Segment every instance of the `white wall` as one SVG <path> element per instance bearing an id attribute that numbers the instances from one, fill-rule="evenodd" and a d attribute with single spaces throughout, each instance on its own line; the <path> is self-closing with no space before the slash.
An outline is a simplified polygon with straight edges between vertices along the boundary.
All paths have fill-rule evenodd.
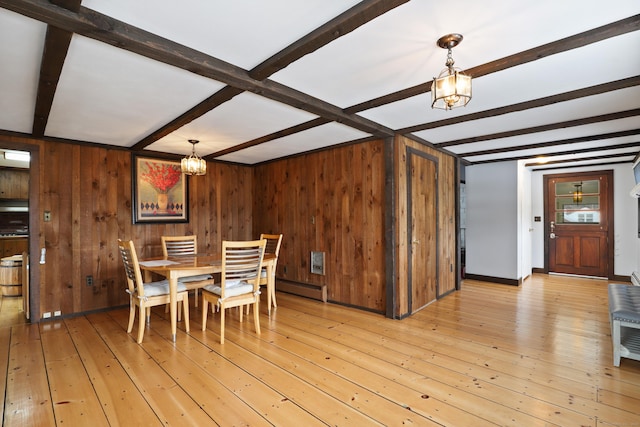
<path id="1" fill-rule="evenodd" d="M 524 167 L 525 161 L 518 161 L 518 167 L 519 179 L 518 177 L 519 203 L 520 207 L 519 214 L 520 222 L 518 226 L 518 234 L 519 250 L 519 261 L 518 277 L 523 279 L 531 275 L 532 271 L 532 249 L 533 221 L 532 206 L 530 194 L 531 182 L 531 170 Z"/>
<path id="2" fill-rule="evenodd" d="M 518 164 L 514 161 L 469 166 L 465 167 L 466 181 L 466 263 L 465 272 L 469 274 L 510 279 L 521 279 L 518 275 L 519 261 L 518 234 L 519 210 L 518 195 Z"/>
<path id="3" fill-rule="evenodd" d="M 638 228 L 638 208 L 637 199 L 631 197 L 629 193 L 636 183 L 629 163 L 615 165 L 595 167 L 573 168 L 569 172 L 613 170 L 614 190 L 614 275 L 629 276 L 634 270 L 640 269 L 640 240 L 637 236 Z M 541 216 L 542 222 L 533 222 L 532 251 L 532 264 L 534 268 L 544 268 L 544 234 L 543 175 L 547 174 L 568 173 L 567 169 L 547 169 L 549 170 L 531 172 L 531 190 L 532 216 Z"/>

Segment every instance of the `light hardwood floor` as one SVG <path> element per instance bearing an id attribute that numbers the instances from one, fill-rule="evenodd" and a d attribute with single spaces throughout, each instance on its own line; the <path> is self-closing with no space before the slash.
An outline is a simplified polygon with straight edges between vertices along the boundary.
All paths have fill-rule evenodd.
<path id="1" fill-rule="evenodd" d="M 239 425 L 313 426 L 426 425 L 467 426 L 501 425 L 520 426 L 640 426 L 640 362 L 623 359 L 619 368 L 613 367 L 607 304 L 607 281 L 534 274 L 520 288 L 466 280 L 462 290 L 440 300 L 402 321 L 385 319 L 381 315 L 278 293 L 278 307 L 269 319 L 262 303 L 262 336 L 255 336 L 251 317 L 240 325 L 235 309 L 228 316 L 225 345 L 219 345 L 219 316 L 210 316 L 207 332 L 200 331 L 198 308 L 191 312 L 191 333 L 187 335 L 181 322 L 176 344 L 170 343 L 170 327 L 162 307 L 154 309 L 150 326 L 141 345 L 135 344 L 136 328 L 130 336 L 125 331 L 129 311 L 122 309 L 30 325 L 22 324 L 0 328 L 0 389 L 4 397 L 2 405 L 3 426 L 166 425 L 186 426 Z"/>

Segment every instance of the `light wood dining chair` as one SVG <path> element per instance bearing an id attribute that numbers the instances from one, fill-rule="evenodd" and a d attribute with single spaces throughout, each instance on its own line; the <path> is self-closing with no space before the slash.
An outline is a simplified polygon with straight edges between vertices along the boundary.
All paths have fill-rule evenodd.
<path id="1" fill-rule="evenodd" d="M 259 279 L 266 243 L 265 239 L 250 241 L 222 241 L 222 250 L 221 280 L 219 284 L 207 285 L 202 288 L 202 331 L 206 330 L 208 307 L 208 302 L 220 307 L 220 343 L 224 345 L 225 312 L 227 308 L 239 307 L 240 323 L 244 320 L 242 306 L 253 304 L 254 325 L 257 334 L 260 334 L 259 313 L 260 290 Z"/>
<path id="2" fill-rule="evenodd" d="M 118 239 L 118 244 L 126 275 L 127 283 L 127 288 L 126 292 L 130 294 L 130 313 L 127 333 L 131 333 L 135 319 L 136 307 L 139 307 L 139 326 L 137 342 L 141 343 L 143 338 L 145 327 L 145 319 L 147 326 L 150 322 L 150 309 L 154 306 L 166 304 L 170 303 L 169 286 L 169 280 L 144 283 L 141 272 L 135 247 L 132 241 L 125 241 Z M 178 283 L 177 290 L 177 302 L 182 301 L 184 313 L 186 331 L 189 332 L 189 315 L 188 292 L 184 284 Z"/>
<path id="3" fill-rule="evenodd" d="M 197 235 L 188 235 L 186 236 L 161 236 L 162 247 L 164 257 L 175 256 L 184 256 L 195 255 L 197 252 Z M 198 290 L 204 286 L 213 283 L 213 276 L 204 274 L 206 275 L 198 275 L 179 278 L 178 280 L 184 284 L 189 291 L 194 291 L 195 303 L 195 307 L 198 307 Z"/>
<path id="4" fill-rule="evenodd" d="M 275 285 L 275 277 L 277 261 L 283 236 L 282 234 L 260 234 L 260 239 L 265 239 L 266 241 L 265 254 L 275 254 L 276 260 L 273 265 L 272 272 L 272 278 L 274 285 Z M 261 271 L 259 284 L 263 286 L 268 284 L 267 268 L 263 267 Z M 272 303 L 274 307 L 277 307 L 275 296 L 275 286 L 274 287 L 273 291 L 267 300 Z M 246 312 L 249 313 L 249 307 L 247 307 Z M 270 312 L 271 307 L 268 307 L 268 311 Z"/>

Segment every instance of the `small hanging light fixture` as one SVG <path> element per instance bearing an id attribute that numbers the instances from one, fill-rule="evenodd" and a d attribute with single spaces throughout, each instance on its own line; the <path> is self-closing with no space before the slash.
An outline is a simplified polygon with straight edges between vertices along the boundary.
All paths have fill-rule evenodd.
<path id="1" fill-rule="evenodd" d="M 471 100 L 471 77 L 463 73 L 461 69 L 453 67 L 454 63 L 452 56 L 452 49 L 458 45 L 462 40 L 463 36 L 459 34 L 449 34 L 442 37 L 437 41 L 437 45 L 442 48 L 448 50 L 447 60 L 445 64 L 447 68 L 443 69 L 437 78 L 434 77 L 431 89 L 432 97 L 432 108 L 450 110 L 457 107 L 464 106 Z"/>
<path id="2" fill-rule="evenodd" d="M 193 146 L 191 155 L 186 157 L 181 160 L 181 169 L 182 173 L 189 175 L 206 175 L 206 161 L 198 156 L 195 152 L 195 146 L 199 141 L 191 138 L 188 142 L 192 144 Z"/>
<path id="3" fill-rule="evenodd" d="M 576 204 L 580 204 L 582 201 L 583 197 L 582 182 L 578 183 L 580 184 L 574 184 L 575 189 L 573 193 L 573 202 Z"/>

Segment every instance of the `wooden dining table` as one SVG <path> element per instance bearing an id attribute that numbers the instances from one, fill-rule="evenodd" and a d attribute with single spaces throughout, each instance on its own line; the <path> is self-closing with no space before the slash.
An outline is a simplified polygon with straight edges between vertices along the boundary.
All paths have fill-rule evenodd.
<path id="1" fill-rule="evenodd" d="M 197 254 L 193 255 L 158 257 L 148 258 L 139 260 L 139 265 L 145 276 L 143 281 L 148 282 L 152 280 L 152 272 L 163 276 L 169 281 L 170 295 L 170 313 L 172 341 L 176 342 L 177 326 L 177 286 L 179 278 L 184 277 L 205 274 L 212 274 L 221 272 L 222 268 L 222 254 Z M 268 310 L 269 316 L 271 313 L 271 305 L 277 307 L 275 296 L 275 273 L 274 269 L 276 265 L 277 259 L 275 255 L 269 253 L 264 255 L 263 260 L 263 266 L 267 271 L 267 290 Z"/>

